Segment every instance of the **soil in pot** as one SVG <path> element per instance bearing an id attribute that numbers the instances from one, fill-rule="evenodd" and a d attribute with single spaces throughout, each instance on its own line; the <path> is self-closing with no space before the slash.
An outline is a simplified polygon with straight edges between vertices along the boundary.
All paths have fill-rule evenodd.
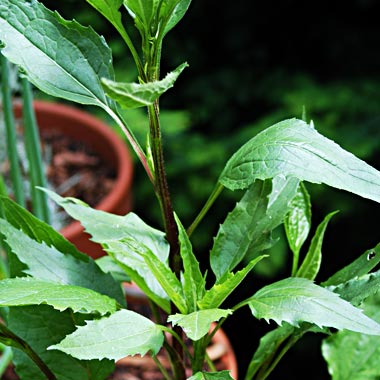
<path id="1" fill-rule="evenodd" d="M 44 150 L 43 154 L 49 182 L 48 186 L 63 196 L 74 196 L 99 209 L 121 215 L 125 214 L 131 210 L 132 200 L 132 185 L 133 169 L 132 160 L 125 143 L 110 127 L 88 113 L 66 105 L 35 100 L 34 105 L 37 121 L 43 141 Z M 54 220 L 54 227 L 58 230 L 80 250 L 95 258 L 105 255 L 100 246 L 89 240 L 89 235 L 85 234 L 79 222 L 72 222 L 65 226 L 69 220 L 66 216 L 60 223 L 62 213 L 52 212 L 59 217 Z M 16 119 L 21 120 L 22 112 L 21 104 L 15 103 L 14 107 Z M 2 164 L 1 171 L 7 170 L 6 164 Z"/>

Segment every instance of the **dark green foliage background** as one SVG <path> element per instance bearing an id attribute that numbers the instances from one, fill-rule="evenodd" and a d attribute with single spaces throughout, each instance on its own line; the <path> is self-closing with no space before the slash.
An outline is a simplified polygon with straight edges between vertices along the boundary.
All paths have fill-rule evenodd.
<path id="1" fill-rule="evenodd" d="M 226 160 L 242 143 L 266 127 L 287 117 L 300 117 L 305 106 L 308 119 L 313 119 L 318 130 L 375 167 L 380 168 L 380 27 L 378 20 L 380 3 L 375 0 L 326 1 L 308 2 L 297 0 L 274 1 L 222 0 L 194 0 L 188 13 L 181 23 L 167 36 L 163 54 L 163 74 L 186 60 L 190 66 L 181 76 L 173 90 L 162 98 L 162 109 L 170 109 L 163 121 L 163 129 L 169 180 L 176 209 L 185 224 L 191 222 L 213 187 Z M 367 249 L 379 243 L 378 229 L 379 207 L 373 203 L 348 194 L 316 186 L 310 187 L 312 197 L 314 229 L 327 213 L 337 209 L 342 210 L 327 229 L 321 275 L 316 280 L 322 280 Z M 84 1 L 70 0 L 61 1 L 43 0 L 50 9 L 58 9 L 66 19 L 74 17 L 84 24 L 91 24 L 99 33 L 104 35 L 114 51 L 116 71 L 120 80 L 135 79 L 130 58 L 125 60 L 123 46 L 108 26 Z M 270 378 L 315 379 L 329 379 L 326 366 L 320 357 L 319 337 L 307 336 L 300 345 L 295 347 Z M 251 317 L 246 324 L 249 333 L 241 332 L 242 323 L 234 323 L 240 317 L 249 317 L 248 310 L 230 319 L 226 325 L 237 352 L 243 372 L 251 355 L 257 344 L 257 340 L 268 326 L 265 322 L 253 323 Z M 213 216 L 208 217 L 194 236 L 197 250 L 206 264 L 207 252 L 211 242 L 208 238 L 240 195 L 225 191 L 213 209 Z M 273 254 L 272 266 L 262 268 L 262 276 L 250 278 L 237 297 L 249 296 L 270 278 L 275 279 L 289 274 L 289 262 L 284 244 L 279 244 Z M 135 197 L 135 211 L 148 223 L 159 224 L 159 213 L 150 186 L 141 169 L 137 167 L 134 189 Z M 143 139 L 145 114 L 142 110 L 126 117 Z M 241 341 L 241 334 L 254 336 L 251 342 Z"/>

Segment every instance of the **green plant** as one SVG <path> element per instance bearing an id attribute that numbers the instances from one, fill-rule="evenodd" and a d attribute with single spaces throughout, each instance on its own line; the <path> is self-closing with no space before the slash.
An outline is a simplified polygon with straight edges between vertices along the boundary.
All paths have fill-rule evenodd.
<path id="1" fill-rule="evenodd" d="M 67 21 L 35 1 L 3 0 L 0 5 L 0 38 L 4 44 L 2 54 L 21 68 L 30 81 L 48 94 L 83 104 L 98 106 L 111 116 L 127 137 L 146 173 L 160 206 L 164 232 L 149 226 L 134 213 L 118 216 L 92 209 L 79 200 L 61 197 L 49 191 L 43 190 L 73 217 L 79 220 L 95 241 L 103 245 L 111 261 L 137 284 L 151 301 L 154 322 L 127 309 L 119 282 L 109 273 L 103 272 L 97 263 L 83 255 L 50 227 L 7 198 L 1 198 L 3 216 L 0 220 L 0 230 L 9 249 L 10 279 L 0 280 L 0 305 L 9 308 L 0 327 L 0 343 L 14 347 L 14 361 L 21 379 L 104 379 L 112 370 L 114 361 L 124 356 L 150 353 L 166 379 L 185 380 L 185 361 L 189 362 L 192 372 L 190 379 L 232 379 L 228 371 L 216 372 L 206 353 L 206 348 L 215 332 L 231 314 L 238 314 L 241 307 L 249 307 L 255 318 L 275 321 L 279 326 L 263 336 L 247 370 L 246 379 L 266 379 L 286 352 L 307 332 L 328 334 L 322 349 L 334 379 L 343 378 L 344 363 L 352 356 L 371 356 L 371 360 L 353 368 L 349 379 L 359 378 L 364 371 L 375 380 L 379 375 L 378 356 L 369 351 L 380 334 L 378 320 L 378 302 L 373 299 L 380 286 L 380 271 L 373 271 L 380 260 L 379 246 L 362 254 L 352 263 L 318 285 L 314 282 L 321 266 L 321 247 L 327 224 L 335 213 L 329 213 L 318 227 L 305 254 L 301 256 L 301 249 L 311 229 L 311 205 L 304 182 L 322 183 L 380 203 L 380 173 L 317 132 L 312 123 L 292 118 L 273 125 L 249 140 L 228 161 L 204 207 L 188 228 L 184 228 L 172 205 L 164 162 L 161 131 L 159 99 L 175 82 L 187 65 L 183 64 L 161 80 L 160 61 L 164 36 L 183 18 L 191 0 L 86 0 L 115 27 L 130 50 L 138 72 L 138 83 L 114 82 L 111 52 L 103 38 L 74 21 Z M 261 253 L 276 242 L 270 233 L 283 224 L 294 259 L 289 277 L 265 286 L 228 309 L 223 307 L 224 302 L 261 260 L 267 257 Z M 209 271 L 202 272 L 190 239 L 224 189 L 243 191 L 243 196 L 221 224 L 209 256 Z M 147 143 L 144 150 L 118 108 L 148 107 Z M 121 12 L 127 10 L 141 36 L 141 50 L 137 49 L 125 28 Z M 155 355 L 161 348 L 165 348 L 172 366 L 172 374 L 168 374 Z M 357 307 L 368 299 L 366 310 L 373 320 Z M 191 340 L 192 351 L 184 343 L 185 335 Z M 164 321 L 159 310 L 169 317 Z M 210 333 L 211 322 L 217 323 Z M 210 370 L 203 370 L 206 362 Z M 171 342 L 164 333 L 173 337 Z"/>

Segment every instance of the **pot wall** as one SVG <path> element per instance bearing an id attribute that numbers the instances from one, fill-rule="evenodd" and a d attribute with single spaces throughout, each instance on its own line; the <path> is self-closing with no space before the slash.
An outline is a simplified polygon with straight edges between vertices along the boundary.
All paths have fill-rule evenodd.
<path id="1" fill-rule="evenodd" d="M 78 141 L 84 141 L 95 152 L 116 169 L 116 177 L 113 189 L 99 203 L 95 208 L 108 212 L 123 215 L 131 211 L 132 205 L 132 188 L 133 168 L 132 159 L 125 143 L 108 125 L 88 113 L 73 107 L 57 103 L 53 103 L 42 101 L 35 101 L 34 106 L 37 122 L 40 130 L 52 128 Z M 75 221 L 63 228 L 60 232 L 81 251 L 94 258 L 102 257 L 105 254 L 100 245 L 89 240 L 90 236 L 84 232 L 80 223 Z M 14 107 L 16 117 L 21 117 L 22 113 L 22 109 L 21 104 L 17 103 Z"/>

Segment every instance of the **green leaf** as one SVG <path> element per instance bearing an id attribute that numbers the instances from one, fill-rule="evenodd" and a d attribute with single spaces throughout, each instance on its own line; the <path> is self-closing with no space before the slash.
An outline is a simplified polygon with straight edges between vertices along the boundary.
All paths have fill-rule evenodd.
<path id="1" fill-rule="evenodd" d="M 30 306 L 11 308 L 9 318 L 9 328 L 24 340 L 28 342 L 36 352 L 48 366 L 58 379 L 71 380 L 104 380 L 112 372 L 114 365 L 113 361 L 104 360 L 100 362 L 98 360 L 90 361 L 80 361 L 62 352 L 56 351 L 48 351 L 47 347 L 60 341 L 68 334 L 75 330 L 74 321 L 75 315 L 69 310 L 60 312 L 47 305 L 42 305 L 38 306 Z M 21 380 L 46 380 L 46 376 L 42 374 L 41 370 L 25 354 L 18 350 L 14 350 L 14 355 L 13 362 L 16 366 L 16 371 Z"/>
<path id="2" fill-rule="evenodd" d="M 310 245 L 309 250 L 301 266 L 298 270 L 296 274 L 297 277 L 302 277 L 306 278 L 310 280 L 314 280 L 318 273 L 320 268 L 322 257 L 322 244 L 324 236 L 325 231 L 330 220 L 337 212 L 333 212 L 328 214 L 322 222 L 317 228 L 316 232 L 312 240 Z"/>
<path id="3" fill-rule="evenodd" d="M 279 175 L 287 177 L 295 177 L 300 180 L 315 183 L 323 183 L 336 188 L 345 190 L 380 203 L 380 173 L 375 169 L 342 148 L 332 141 L 321 135 L 311 126 L 301 120 L 291 119 L 279 123 L 265 130 L 257 135 L 236 152 L 228 162 L 219 179 L 222 184 L 231 190 L 248 188 L 256 179 L 263 179 L 272 178 Z"/>
<path id="4" fill-rule="evenodd" d="M 144 250 L 146 251 L 140 250 L 140 253 L 144 259 L 150 271 L 155 277 L 171 300 L 176 306 L 181 313 L 188 313 L 188 306 L 186 301 L 183 287 L 180 281 L 176 276 L 174 272 L 169 267 L 168 263 L 164 263 L 157 258 L 149 249 Z"/>
<path id="5" fill-rule="evenodd" d="M 165 24 L 163 35 L 166 35 L 183 17 L 187 11 L 190 6 L 191 0 L 167 0 L 163 2 L 161 10 L 160 15 L 165 21 L 164 26 Z"/>
<path id="6" fill-rule="evenodd" d="M 298 185 L 298 179 L 292 178 L 287 180 L 282 177 L 276 177 L 273 181 L 269 180 L 265 181 L 257 181 L 251 185 L 241 200 L 227 217 L 223 224 L 220 227 L 210 254 L 210 260 L 212 269 L 218 280 L 234 269 L 244 258 L 248 252 L 254 250 L 256 256 L 261 250 L 269 248 L 272 244 L 270 234 L 272 230 L 282 223 L 283 219 L 288 211 L 289 203 L 294 196 Z"/>
<path id="7" fill-rule="evenodd" d="M 348 301 L 354 305 L 360 305 L 364 300 L 373 295 L 377 293 L 380 289 L 380 270 L 373 273 L 371 273 L 358 277 L 356 277 L 346 282 L 340 284 L 336 286 L 332 286 L 328 287 L 328 289 L 340 295 L 344 299 Z"/>
<path id="8" fill-rule="evenodd" d="M 97 259 L 96 258 L 96 263 L 101 269 L 104 273 L 110 273 L 115 280 L 120 283 L 123 282 L 131 282 L 131 278 L 124 272 L 111 256 L 103 256 Z"/>
<path id="9" fill-rule="evenodd" d="M 148 0 L 150 1 L 142 0 L 124 0 L 124 4 L 127 9 L 135 21 L 136 25 L 141 32 L 145 32 L 145 34 L 149 37 L 151 32 L 155 32 L 152 27 L 152 22 L 156 14 L 158 6 L 160 1 L 158 0 Z"/>
<path id="10" fill-rule="evenodd" d="M 108 96 L 116 101 L 124 108 L 128 109 L 147 106 L 152 104 L 164 93 L 173 86 L 175 82 L 181 73 L 187 65 L 186 63 L 181 65 L 175 70 L 167 75 L 163 80 L 141 84 L 133 83 L 119 83 L 106 79 L 102 79 L 103 86 Z"/>
<path id="11" fill-rule="evenodd" d="M 231 314 L 232 314 L 232 310 L 214 309 L 210 309 L 206 310 L 202 310 L 191 313 L 186 315 L 178 314 L 172 315 L 168 317 L 168 321 L 183 328 L 186 334 L 191 340 L 196 341 L 200 339 L 208 333 L 212 322 L 215 322 L 222 318 L 224 318 Z"/>
<path id="12" fill-rule="evenodd" d="M 358 277 L 368 273 L 371 270 L 380 262 L 380 243 L 375 248 L 367 250 L 364 253 L 351 263 L 331 276 L 328 280 L 322 283 L 322 286 L 332 286 L 341 284 L 350 280 L 355 277 Z"/>
<path id="13" fill-rule="evenodd" d="M 328 364 L 328 368 L 333 380 L 377 380 L 380 376 L 380 337 L 356 333 L 348 331 L 341 331 L 324 340 L 322 346 L 322 352 L 324 357 Z M 376 320 L 380 322 L 380 310 L 378 306 L 371 306 L 366 308 L 366 313 Z"/>
<path id="14" fill-rule="evenodd" d="M 288 324 L 285 323 L 281 326 L 280 326 L 264 335 L 260 340 L 259 345 L 254 354 L 250 362 L 247 372 L 246 378 L 253 379 L 254 376 L 261 368 L 269 366 L 280 347 L 284 345 L 284 344 L 294 332 L 295 328 Z"/>
<path id="15" fill-rule="evenodd" d="M 92 240 L 102 245 L 105 249 L 115 260 L 118 264 L 137 284 L 151 298 L 165 309 L 167 305 L 165 306 L 167 295 L 149 269 L 145 261 L 140 254 L 134 249 L 141 245 L 142 252 L 148 249 L 154 253 L 161 262 L 167 262 L 169 253 L 169 246 L 164 233 L 151 227 L 146 224 L 134 213 L 130 213 L 125 216 L 116 215 L 99 210 L 93 209 L 84 203 L 74 198 L 63 198 L 56 194 L 48 190 L 44 189 L 52 199 L 64 209 L 73 218 L 79 220 L 87 232 L 92 236 Z M 130 244 L 133 240 L 137 244 Z"/>
<path id="16" fill-rule="evenodd" d="M 199 308 L 204 309 L 209 309 L 218 308 L 224 301 L 237 287 L 244 279 L 257 263 L 267 256 L 263 255 L 265 256 L 260 256 L 250 261 L 248 265 L 243 269 L 235 273 L 229 273 L 220 280 L 215 283 L 212 288 L 207 291 L 202 299 L 198 303 Z"/>
<path id="17" fill-rule="evenodd" d="M 116 301 L 110 298 L 88 289 L 76 286 L 64 285 L 40 280 L 28 277 L 22 277 L 24 278 L 7 279 L 0 281 L 0 306 L 21 306 L 45 304 L 51 305 L 57 310 L 62 311 L 71 308 L 73 312 L 88 313 L 98 313 L 102 315 L 115 312 L 117 308 Z"/>
<path id="18" fill-rule="evenodd" d="M 100 359 L 107 358 L 113 360 L 118 360 L 126 356 L 139 354 L 144 355 L 150 350 L 154 355 L 157 354 L 163 343 L 163 334 L 160 328 L 148 319 L 132 311 L 126 310 L 121 310 L 108 317 L 92 321 L 87 321 L 87 325 L 78 327 L 76 331 L 69 335 L 59 343 L 51 346 L 48 348 L 59 350 L 79 359 Z"/>
<path id="19" fill-rule="evenodd" d="M 308 235 L 311 227 L 311 208 L 310 197 L 304 184 L 301 182 L 295 196 L 291 202 L 290 206 L 290 210 L 284 221 L 284 225 L 289 245 L 294 255 L 298 258 L 300 250 Z"/>
<path id="20" fill-rule="evenodd" d="M 224 371 L 212 372 L 198 372 L 194 375 L 187 379 L 188 380 L 233 380 L 233 379 L 230 374 L 230 371 L 226 370 L 222 370 Z"/>
<path id="21" fill-rule="evenodd" d="M 183 282 L 183 290 L 190 313 L 197 310 L 197 303 L 203 296 L 205 292 L 205 280 L 200 270 L 199 264 L 193 252 L 191 243 L 185 230 L 177 215 L 174 216 L 179 230 L 180 254 L 182 258 L 184 270 L 182 284 Z"/>
<path id="22" fill-rule="evenodd" d="M 37 1 L 28 2 L 23 0 L 2 0 L 0 6 L 0 40 L 6 45 L 2 52 L 9 60 L 22 68 L 31 82 L 37 87 L 48 94 L 83 104 L 94 105 L 107 109 L 107 100 L 100 82 L 100 78 L 113 79 L 112 59 L 111 51 L 102 37 L 98 36 L 92 28 L 86 28 L 74 21 L 66 21 L 56 13 L 50 11 Z"/>
<path id="23" fill-rule="evenodd" d="M 90 4 L 109 21 L 116 27 L 116 29 L 120 30 L 124 29 L 121 19 L 121 13 L 118 11 L 123 3 L 123 0 L 85 0 Z"/>
<path id="24" fill-rule="evenodd" d="M 262 288 L 253 296 L 247 300 L 242 302 L 242 304 L 248 304 L 254 316 L 259 319 L 263 318 L 267 320 L 272 319 L 279 324 L 286 322 L 294 326 L 298 326 L 300 322 L 310 322 L 320 327 L 324 326 L 339 329 L 343 329 L 375 335 L 380 335 L 380 326 L 375 322 L 363 314 L 361 310 L 353 306 L 348 302 L 342 299 L 336 294 L 328 290 L 316 285 L 312 281 L 302 278 L 287 278 Z"/>
<path id="25" fill-rule="evenodd" d="M 79 286 L 90 289 L 116 299 L 122 306 L 126 303 L 120 285 L 116 283 L 110 275 L 102 272 L 92 259 L 88 258 L 84 261 L 79 260 L 75 257 L 61 252 L 54 247 L 47 246 L 44 241 L 40 243 L 34 240 L 19 230 L 15 228 L 8 222 L 0 218 L 0 231 L 5 237 L 6 242 L 21 262 L 27 265 L 27 268 L 23 270 L 23 273 L 28 274 L 38 279 L 62 284 Z M 44 238 L 46 231 L 35 228 L 45 226 L 41 221 L 39 225 L 29 227 L 33 231 L 38 235 L 40 231 L 45 231 L 39 236 Z M 24 224 L 26 220 L 21 219 L 19 223 Z M 54 242 L 54 236 L 49 235 Z"/>

